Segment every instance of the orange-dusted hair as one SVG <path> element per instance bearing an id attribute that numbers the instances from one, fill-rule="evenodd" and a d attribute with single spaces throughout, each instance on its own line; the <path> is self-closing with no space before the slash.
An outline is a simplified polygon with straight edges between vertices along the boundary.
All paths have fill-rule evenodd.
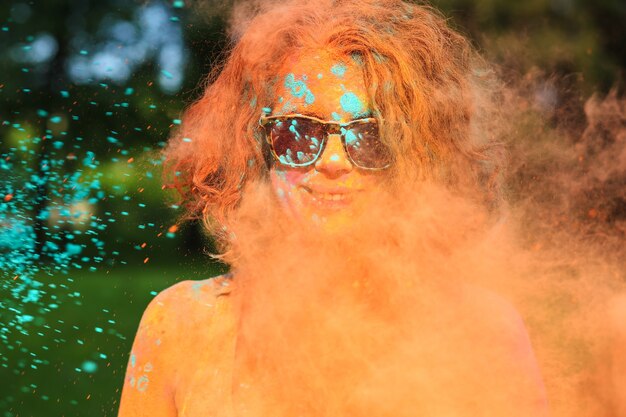
<path id="1" fill-rule="evenodd" d="M 464 36 L 451 29 L 440 14 L 428 6 L 411 4 L 401 0 L 295 0 L 283 2 L 256 15 L 233 47 L 220 70 L 209 76 L 203 96 L 189 107 L 183 116 L 181 127 L 173 136 L 166 151 L 166 177 L 170 185 L 178 190 L 191 216 L 203 218 L 210 232 L 219 236 L 241 199 L 241 190 L 247 182 L 266 179 L 267 166 L 263 142 L 258 129 L 258 121 L 264 108 L 275 104 L 274 85 L 282 79 L 281 69 L 288 58 L 305 49 L 323 49 L 355 61 L 362 66 L 374 113 L 381 121 L 383 139 L 393 151 L 395 159 L 389 174 L 389 182 L 432 179 L 466 191 L 481 200 L 493 203 L 499 200 L 498 174 L 503 162 L 502 147 L 489 123 L 493 105 L 494 77 Z"/>

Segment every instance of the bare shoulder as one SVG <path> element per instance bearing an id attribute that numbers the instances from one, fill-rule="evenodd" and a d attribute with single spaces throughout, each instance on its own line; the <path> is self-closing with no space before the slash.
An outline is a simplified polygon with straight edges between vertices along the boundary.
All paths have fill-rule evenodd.
<path id="1" fill-rule="evenodd" d="M 212 316 L 218 297 L 230 294 L 230 280 L 227 275 L 200 281 L 182 281 L 160 292 L 150 303 L 143 314 L 137 335 L 165 343 L 176 338 L 177 334 L 203 324 Z M 176 340 L 177 345 L 182 341 Z"/>
<path id="2" fill-rule="evenodd" d="M 148 416 L 159 417 L 176 416 L 175 396 L 180 377 L 180 371 L 188 357 L 190 347 L 205 340 L 198 340 L 206 337 L 206 331 L 201 331 L 213 317 L 219 299 L 227 299 L 232 287 L 230 276 L 223 276 L 200 281 L 184 281 L 176 284 L 159 293 L 150 303 L 144 312 L 132 348 L 125 377 L 119 416 L 124 417 Z"/>
<path id="3" fill-rule="evenodd" d="M 207 318 L 207 315 L 211 315 L 218 297 L 227 296 L 232 290 L 232 280 L 229 275 L 221 276 L 200 281 L 183 281 L 172 286 L 159 293 L 152 301 L 147 308 L 142 319 L 142 325 L 157 325 L 162 328 L 173 326 L 177 329 L 188 326 L 192 318 L 201 319 Z"/>

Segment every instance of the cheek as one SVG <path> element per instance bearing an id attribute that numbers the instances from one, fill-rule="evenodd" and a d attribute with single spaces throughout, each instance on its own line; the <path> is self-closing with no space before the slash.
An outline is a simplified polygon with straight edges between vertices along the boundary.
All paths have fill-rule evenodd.
<path id="1" fill-rule="evenodd" d="M 310 174 L 308 171 L 290 170 L 280 170 L 274 169 L 270 171 L 270 177 L 272 185 L 278 196 L 282 198 L 287 196 L 301 185 L 307 184 Z"/>

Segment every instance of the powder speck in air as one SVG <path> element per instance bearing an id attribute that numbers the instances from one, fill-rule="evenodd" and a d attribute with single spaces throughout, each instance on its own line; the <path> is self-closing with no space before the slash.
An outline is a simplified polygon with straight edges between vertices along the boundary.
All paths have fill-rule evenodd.
<path id="1" fill-rule="evenodd" d="M 97 371 L 98 367 L 97 363 L 93 361 L 89 360 L 82 362 L 81 368 L 84 372 L 89 373 L 94 373 Z"/>

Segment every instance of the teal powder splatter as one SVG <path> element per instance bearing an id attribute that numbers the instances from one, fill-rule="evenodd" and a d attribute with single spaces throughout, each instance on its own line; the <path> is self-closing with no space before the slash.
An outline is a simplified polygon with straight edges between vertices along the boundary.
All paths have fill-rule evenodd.
<path id="1" fill-rule="evenodd" d="M 340 104 L 344 112 L 351 113 L 352 117 L 357 117 L 362 115 L 364 111 L 364 106 L 360 99 L 352 92 L 345 92 L 340 99 Z"/>
<path id="2" fill-rule="evenodd" d="M 144 392 L 146 391 L 148 387 L 149 379 L 147 376 L 148 375 L 143 375 L 137 380 L 136 389 L 140 392 Z"/>
<path id="3" fill-rule="evenodd" d="M 342 128 L 342 133 L 344 133 L 346 145 L 357 145 L 358 147 L 358 139 L 354 132 L 350 129 L 346 129 Z"/>
<path id="4" fill-rule="evenodd" d="M 303 80 L 296 80 L 295 76 L 292 72 L 285 77 L 284 87 L 289 89 L 292 96 L 298 98 L 304 97 L 305 104 L 309 105 L 314 103 L 315 97 L 306 84 Z"/>
<path id="5" fill-rule="evenodd" d="M 344 63 L 339 63 L 334 65 L 333 65 L 330 70 L 333 74 L 340 78 L 343 78 L 346 72 L 347 68 Z"/>
<path id="6" fill-rule="evenodd" d="M 292 72 L 285 77 L 285 81 L 284 86 L 291 91 L 292 96 L 299 98 L 305 94 L 308 89 L 304 81 L 296 81 L 295 76 Z"/>
<path id="7" fill-rule="evenodd" d="M 310 90 L 307 90 L 305 94 L 305 103 L 308 104 L 313 104 L 315 100 L 315 98 L 313 94 L 312 94 Z"/>

